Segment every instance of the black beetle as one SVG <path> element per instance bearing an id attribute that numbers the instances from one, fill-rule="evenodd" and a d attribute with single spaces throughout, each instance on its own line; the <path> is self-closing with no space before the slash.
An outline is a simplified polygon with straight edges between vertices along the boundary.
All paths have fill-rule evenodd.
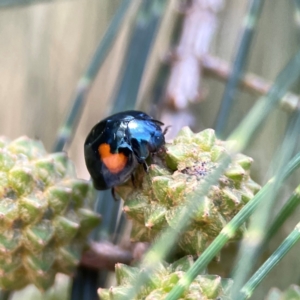
<path id="1" fill-rule="evenodd" d="M 87 168 L 93 180 L 94 187 L 99 190 L 105 190 L 121 184 L 128 180 L 132 175 L 138 164 L 142 164 L 147 171 L 146 160 L 150 154 L 158 151 L 165 143 L 164 133 L 161 128 L 163 123 L 154 119 L 143 112 L 131 110 L 115 114 L 106 118 L 95 125 L 87 137 L 84 146 L 84 153 Z"/>

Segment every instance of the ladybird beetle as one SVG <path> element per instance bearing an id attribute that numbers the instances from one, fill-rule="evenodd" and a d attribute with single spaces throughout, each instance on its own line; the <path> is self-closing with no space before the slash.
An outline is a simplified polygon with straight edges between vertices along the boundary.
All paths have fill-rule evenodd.
<path id="1" fill-rule="evenodd" d="M 96 124 L 86 138 L 84 146 L 84 152 L 86 165 L 93 181 L 94 187 L 99 190 L 105 190 L 121 184 L 128 180 L 132 175 L 138 164 L 143 164 L 144 168 L 147 169 L 146 159 L 150 154 L 158 151 L 165 143 L 164 133 L 161 128 L 163 123 L 140 111 L 132 111 L 118 113 L 110 116 Z"/>

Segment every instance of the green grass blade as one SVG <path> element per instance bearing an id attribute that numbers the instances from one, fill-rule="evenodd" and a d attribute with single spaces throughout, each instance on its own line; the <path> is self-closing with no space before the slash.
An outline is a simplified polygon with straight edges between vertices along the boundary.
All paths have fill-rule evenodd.
<path id="1" fill-rule="evenodd" d="M 97 199 L 97 212 L 102 215 L 102 221 L 98 229 L 95 231 L 93 236 L 94 240 L 110 240 L 111 235 L 114 233 L 115 229 L 117 216 L 121 203 L 121 201 L 116 201 L 112 199 L 111 190 L 108 190 L 104 191 L 98 191 L 97 194 L 98 194 Z"/>
<path id="2" fill-rule="evenodd" d="M 300 153 L 296 155 L 283 172 L 283 176 L 280 177 L 282 182 L 279 182 L 274 178 L 259 191 L 255 196 L 248 204 L 244 206 L 242 210 L 226 225 L 217 237 L 202 254 L 193 265 L 186 274 L 184 278 L 174 287 L 165 300 L 174 300 L 179 298 L 184 291 L 194 279 L 201 272 L 206 268 L 208 264 L 219 252 L 223 247 L 235 233 L 238 228 L 247 220 L 256 208 L 257 206 L 274 188 L 275 183 L 280 184 L 285 180 L 294 172 L 296 168 L 300 167 Z"/>
<path id="3" fill-rule="evenodd" d="M 204 197 L 208 192 L 211 186 L 212 185 L 217 183 L 219 179 L 220 174 L 222 174 L 230 163 L 231 159 L 228 154 L 222 161 L 218 168 L 217 168 L 210 174 L 206 177 L 203 183 L 199 185 L 195 191 L 193 192 L 193 196 L 187 200 L 187 205 L 183 208 L 181 212 L 178 216 L 177 225 L 175 231 L 169 228 L 164 231 L 162 235 L 157 241 L 151 248 L 145 256 L 142 263 L 142 268 L 146 271 L 138 275 L 140 276 L 136 280 L 135 284 L 122 299 L 133 299 L 138 292 L 141 287 L 145 284 L 150 277 L 156 265 L 168 255 L 172 248 L 177 238 L 178 233 L 185 228 L 188 224 L 193 211 L 197 210 L 199 206 L 201 206 L 204 201 Z"/>
<path id="4" fill-rule="evenodd" d="M 167 1 L 152 0 L 142 1 L 141 7 L 139 7 L 136 19 L 133 25 L 128 44 L 121 71 L 119 87 L 117 87 L 117 91 L 113 101 L 112 113 L 128 109 L 133 109 L 135 106 L 142 76 L 151 50 L 151 46 L 156 36 L 156 33 L 161 21 Z M 104 191 L 98 194 L 99 208 L 97 211 L 103 216 L 101 227 L 95 234 L 94 238 L 103 239 L 111 239 L 112 235 L 116 236 L 118 233 L 117 218 L 119 212 L 121 201 L 114 201 L 111 196 L 111 191 Z M 79 292 L 76 287 L 73 283 L 74 290 L 73 294 L 75 299 L 88 299 L 85 292 L 90 290 L 97 291 L 93 281 L 94 273 L 91 277 L 84 280 L 86 288 L 83 285 L 83 279 L 81 282 L 82 288 Z M 105 269 L 98 273 L 98 285 L 103 287 L 106 281 L 108 273 Z M 92 288 L 89 288 L 92 282 Z"/>
<path id="5" fill-rule="evenodd" d="M 122 79 L 118 87 L 112 109 L 113 112 L 116 112 L 133 109 L 135 106 L 142 78 L 152 46 L 154 40 L 162 18 L 164 14 L 167 2 L 166 0 L 144 0 L 138 13 L 127 51 L 124 59 L 124 63 L 121 69 L 121 77 Z"/>
<path id="6" fill-rule="evenodd" d="M 268 94 L 260 99 L 245 118 L 234 132 L 230 135 L 229 140 L 233 141 L 233 151 L 242 151 L 247 145 L 254 134 L 280 99 L 286 92 L 289 87 L 295 82 L 300 75 L 300 51 L 298 51 L 278 76 Z M 250 216 L 261 199 L 263 193 L 265 198 L 273 190 L 268 188 L 268 184 L 266 189 L 265 188 L 246 205 L 231 221 L 221 232 L 211 245 L 206 250 L 199 258 L 194 265 L 182 280 L 175 286 L 166 299 L 171 300 L 178 299 L 187 285 L 189 283 L 201 272 L 225 244 L 234 233 L 247 219 Z M 277 182 L 284 179 L 284 174 L 281 175 Z M 296 158 L 300 159 L 300 153 Z"/>
<path id="7" fill-rule="evenodd" d="M 239 44 L 237 47 L 237 52 L 235 56 L 234 62 L 231 74 L 226 85 L 221 104 L 217 118 L 216 127 L 216 132 L 219 137 L 224 137 L 224 131 L 226 128 L 227 121 L 229 116 L 238 87 L 239 82 L 242 76 L 247 63 L 256 26 L 257 25 L 264 1 L 262 0 L 251 0 L 249 6 L 248 11 L 245 17 L 243 27 L 243 33 Z"/>
<path id="8" fill-rule="evenodd" d="M 114 244 L 119 244 L 119 242 L 120 242 L 127 224 L 127 219 L 124 213 L 125 212 L 121 212 L 121 213 L 118 224 L 117 225 L 116 229 L 114 233 L 113 239 L 112 239 Z"/>
<path id="9" fill-rule="evenodd" d="M 261 97 L 255 105 L 237 128 L 233 132 L 228 139 L 234 141 L 239 144 L 235 146 L 239 149 L 245 149 L 246 145 L 248 144 L 250 139 L 260 127 L 276 104 L 277 105 L 282 97 L 284 96 L 287 91 L 296 81 L 300 75 L 300 51 L 298 51 L 295 56 L 291 59 L 285 67 L 280 73 L 277 77 L 273 85 L 266 96 Z"/>
<path id="10" fill-rule="evenodd" d="M 160 239 L 155 243 L 146 255 L 142 265 L 146 272 L 144 272 L 137 278 L 135 286 L 133 287 L 123 299 L 133 299 L 139 289 L 147 280 L 150 276 L 156 264 L 166 257 L 176 238 L 176 233 L 184 228 L 187 224 L 188 217 L 191 213 L 193 211 L 194 205 L 201 205 L 204 196 L 210 188 L 211 184 L 215 184 L 217 182 L 220 175 L 226 168 L 230 161 L 228 156 L 223 162 L 220 167 L 216 169 L 198 189 L 193 199 L 189 199 L 190 203 L 186 208 L 182 215 L 178 216 L 178 225 L 175 232 L 170 230 L 165 231 Z M 166 299 L 178 299 L 186 286 L 198 275 L 217 254 L 234 234 L 237 229 L 242 225 L 253 212 L 260 201 L 266 197 L 274 187 L 275 180 L 273 179 L 243 208 L 221 232 L 211 245 L 206 250 L 197 261 L 194 265 L 187 273 L 186 277 L 171 292 Z M 281 177 L 282 182 L 300 166 L 300 152 L 287 166 Z"/>
<path id="11" fill-rule="evenodd" d="M 202 254 L 197 260 L 194 264 L 185 275 L 171 291 L 165 300 L 174 300 L 179 298 L 184 291 L 197 276 L 199 274 L 203 271 L 212 260 L 221 250 L 224 246 L 234 234 L 239 227 L 248 219 L 253 212 L 257 206 L 266 196 L 271 190 L 273 186 L 272 181 L 262 188 L 248 204 L 226 225 L 220 233 L 215 239 Z M 300 163 L 300 154 L 299 156 L 299 165 Z"/>
<path id="12" fill-rule="evenodd" d="M 166 1 L 150 1 L 148 0 L 143 2 L 138 11 L 137 15 L 129 41 L 122 68 L 121 78 L 119 86 L 113 102 L 112 113 L 115 113 L 121 110 L 132 109 L 135 107 L 136 102 L 141 80 L 147 61 L 151 49 L 151 45 L 156 35 L 157 30 L 164 12 Z M 110 216 L 106 223 L 106 217 L 103 219 L 101 232 L 102 238 L 105 236 L 109 236 L 114 233 L 116 222 L 116 217 L 119 209 L 114 204 L 112 208 L 113 200 L 110 199 L 110 191 L 106 192 L 102 192 L 102 196 L 100 195 L 102 205 L 99 213 Z"/>
<path id="13" fill-rule="evenodd" d="M 134 23 L 125 56 L 121 74 L 119 87 L 113 101 L 112 113 L 126 109 L 133 109 L 135 106 L 137 98 L 136 96 L 140 86 L 141 78 L 143 74 L 151 48 L 151 44 L 155 38 L 157 30 L 164 12 L 166 1 L 150 1 L 148 0 L 143 2 L 138 11 L 135 23 Z M 103 191 L 98 198 L 101 204 L 100 210 L 97 211 L 105 217 L 102 222 L 101 237 L 102 238 L 110 236 L 116 231 L 116 219 L 118 214 L 120 201 L 115 205 L 116 202 L 111 199 L 111 191 Z"/>
<path id="14" fill-rule="evenodd" d="M 300 22 L 300 0 L 294 0 L 295 8 L 295 13 L 294 11 L 295 17 L 296 24 L 298 25 L 299 28 Z"/>
<path id="15" fill-rule="evenodd" d="M 295 148 L 299 134 L 300 122 L 300 114 L 296 114 L 289 126 L 281 147 L 273 160 L 271 173 L 276 174 L 274 186 L 261 205 L 259 210 L 256 211 L 252 217 L 249 225 L 247 234 L 243 239 L 238 256 L 233 278 L 234 282 L 232 289 L 232 298 L 238 300 L 240 288 L 243 286 L 254 265 L 254 264 L 257 259 L 262 248 L 262 246 L 269 223 L 269 213 L 272 209 L 277 194 L 280 188 L 282 180 L 279 178 L 283 175 L 282 170 L 289 160 Z"/>
<path id="16" fill-rule="evenodd" d="M 294 192 L 288 200 L 280 211 L 271 225 L 265 236 L 263 244 L 266 245 L 277 232 L 278 230 L 282 225 L 289 217 L 291 215 L 295 212 L 296 207 L 300 204 L 300 186 L 298 186 Z"/>
<path id="17" fill-rule="evenodd" d="M 291 233 L 283 242 L 277 249 L 269 258 L 257 271 L 244 286 L 241 291 L 238 297 L 239 300 L 242 300 L 250 298 L 252 294 L 255 289 L 259 284 L 267 275 L 279 262 L 294 245 L 299 241 L 300 237 L 300 223 L 298 223 L 294 230 Z"/>
<path id="18" fill-rule="evenodd" d="M 131 0 L 123 0 L 119 7 L 110 24 L 104 36 L 99 44 L 96 49 L 96 51 L 86 71 L 79 81 L 76 88 L 75 95 L 71 103 L 71 107 L 64 123 L 59 130 L 53 149 L 53 153 L 54 152 L 62 151 L 65 145 L 71 141 L 72 134 L 75 130 L 85 103 L 86 96 L 92 85 L 94 80 L 106 57 L 110 48 L 111 48 L 120 28 L 129 6 L 130 6 Z"/>
<path id="19" fill-rule="evenodd" d="M 72 102 L 72 106 L 65 122 L 59 131 L 59 133 L 55 144 L 54 151 L 58 151 L 62 150 L 65 144 L 70 141 L 72 134 L 76 126 L 83 107 L 85 102 L 86 96 L 91 86 L 113 43 L 132 0 L 123 0 L 111 22 L 102 40 L 98 46 L 89 66 L 82 78 L 80 80 L 77 86 L 75 97 Z M 120 202 L 113 201 L 110 190 L 97 193 L 97 212 L 101 214 L 103 217 L 101 225 L 92 233 L 91 238 L 95 240 L 102 239 L 108 239 L 115 229 L 115 224 L 116 216 L 119 210 Z M 83 267 L 77 270 L 77 274 L 73 281 L 71 292 L 71 300 L 82 299 L 88 299 L 92 297 L 96 297 L 96 290 L 99 285 L 106 281 L 107 275 L 107 271 L 104 270 L 100 273 L 95 270 L 89 270 Z"/>
<path id="20" fill-rule="evenodd" d="M 290 61 L 276 79 L 274 84 L 267 95 L 261 98 L 253 108 L 241 124 L 229 138 L 234 141 L 232 144 L 232 154 L 236 151 L 242 151 L 247 145 L 251 138 L 270 112 L 278 103 L 280 99 L 290 85 L 295 82 L 300 74 L 300 50 Z M 216 255 L 229 239 L 236 229 L 241 226 L 252 213 L 262 197 L 271 191 L 267 186 L 246 206 L 240 212 L 223 230 L 213 243 L 207 249 L 200 257 L 184 278 L 176 285 L 167 298 L 169 300 L 174 299 L 178 299 L 189 282 L 199 274 Z M 134 287 L 130 290 L 124 299 L 133 299 L 139 289 L 147 280 L 156 264 L 166 256 L 176 239 L 176 234 L 168 229 L 161 236 L 146 256 L 142 263 L 143 268 L 147 270 L 143 276 L 139 276 Z M 226 157 L 220 167 L 213 171 L 203 184 L 197 190 L 196 196 L 190 199 L 190 203 L 178 218 L 176 232 L 180 232 L 187 225 L 194 205 L 201 205 L 204 196 L 207 192 L 211 184 L 215 184 L 223 171 L 228 165 L 230 161 L 230 157 Z M 300 153 L 292 162 L 297 165 L 300 160 Z M 294 167 L 289 163 L 289 173 Z"/>

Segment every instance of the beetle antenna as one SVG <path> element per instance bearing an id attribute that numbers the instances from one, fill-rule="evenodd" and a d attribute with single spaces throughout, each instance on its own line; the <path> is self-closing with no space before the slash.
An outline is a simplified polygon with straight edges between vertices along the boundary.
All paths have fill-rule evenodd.
<path id="1" fill-rule="evenodd" d="M 168 130 L 173 126 L 170 125 L 166 126 L 166 127 L 163 132 L 163 135 L 167 135 L 165 134 L 169 131 Z"/>

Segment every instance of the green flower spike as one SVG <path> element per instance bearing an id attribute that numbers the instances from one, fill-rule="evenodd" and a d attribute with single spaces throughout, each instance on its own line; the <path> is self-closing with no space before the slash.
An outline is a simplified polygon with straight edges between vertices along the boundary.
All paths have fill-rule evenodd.
<path id="1" fill-rule="evenodd" d="M 193 263 L 193 260 L 191 256 L 186 256 L 170 265 L 166 264 L 160 264 L 155 270 L 147 284 L 141 288 L 139 294 L 132 300 L 140 299 L 151 300 L 164 299 L 177 282 L 183 277 L 185 273 Z M 230 289 L 232 285 L 232 279 L 223 279 L 217 275 L 198 275 L 180 299 L 193 300 L 203 299 L 207 300 L 214 299 L 230 300 Z M 128 290 L 134 285 L 136 278 L 143 270 L 136 267 L 131 267 L 121 264 L 116 264 L 116 274 L 118 286 L 107 289 L 99 289 L 98 294 L 102 300 L 116 300 L 126 296 Z"/>
<path id="2" fill-rule="evenodd" d="M 216 139 L 214 130 L 210 129 L 195 134 L 186 126 L 173 141 L 165 146 L 166 152 L 155 156 L 147 174 L 141 168 L 135 173 L 134 187 L 131 181 L 115 188 L 117 192 L 124 200 L 124 211 L 133 222 L 133 227 L 131 237 L 133 241 L 150 242 L 154 240 L 166 226 L 176 228 L 177 220 L 186 202 L 193 194 L 195 190 L 210 172 L 218 167 L 223 155 L 228 147 L 225 142 Z M 191 224 L 185 231 L 179 233 L 178 244 L 180 250 L 186 254 L 198 255 L 202 253 L 222 229 L 253 196 L 261 188 L 250 177 L 251 158 L 242 154 L 237 154 L 228 168 L 220 178 L 217 185 L 212 186 L 201 207 L 193 213 Z M 244 230 L 242 226 L 233 239 L 240 238 Z"/>
<path id="3" fill-rule="evenodd" d="M 82 251 L 85 245 L 87 235 L 100 221 L 99 215 L 93 212 L 93 190 L 90 184 L 84 180 L 77 179 L 73 165 L 64 153 L 47 154 L 42 144 L 38 141 L 23 137 L 12 141 L 0 136 L 0 288 L 5 290 L 20 289 L 30 283 L 35 284 L 40 290 L 45 290 L 53 284 L 56 273 L 61 272 L 67 274 L 72 274 L 80 259 Z"/>

